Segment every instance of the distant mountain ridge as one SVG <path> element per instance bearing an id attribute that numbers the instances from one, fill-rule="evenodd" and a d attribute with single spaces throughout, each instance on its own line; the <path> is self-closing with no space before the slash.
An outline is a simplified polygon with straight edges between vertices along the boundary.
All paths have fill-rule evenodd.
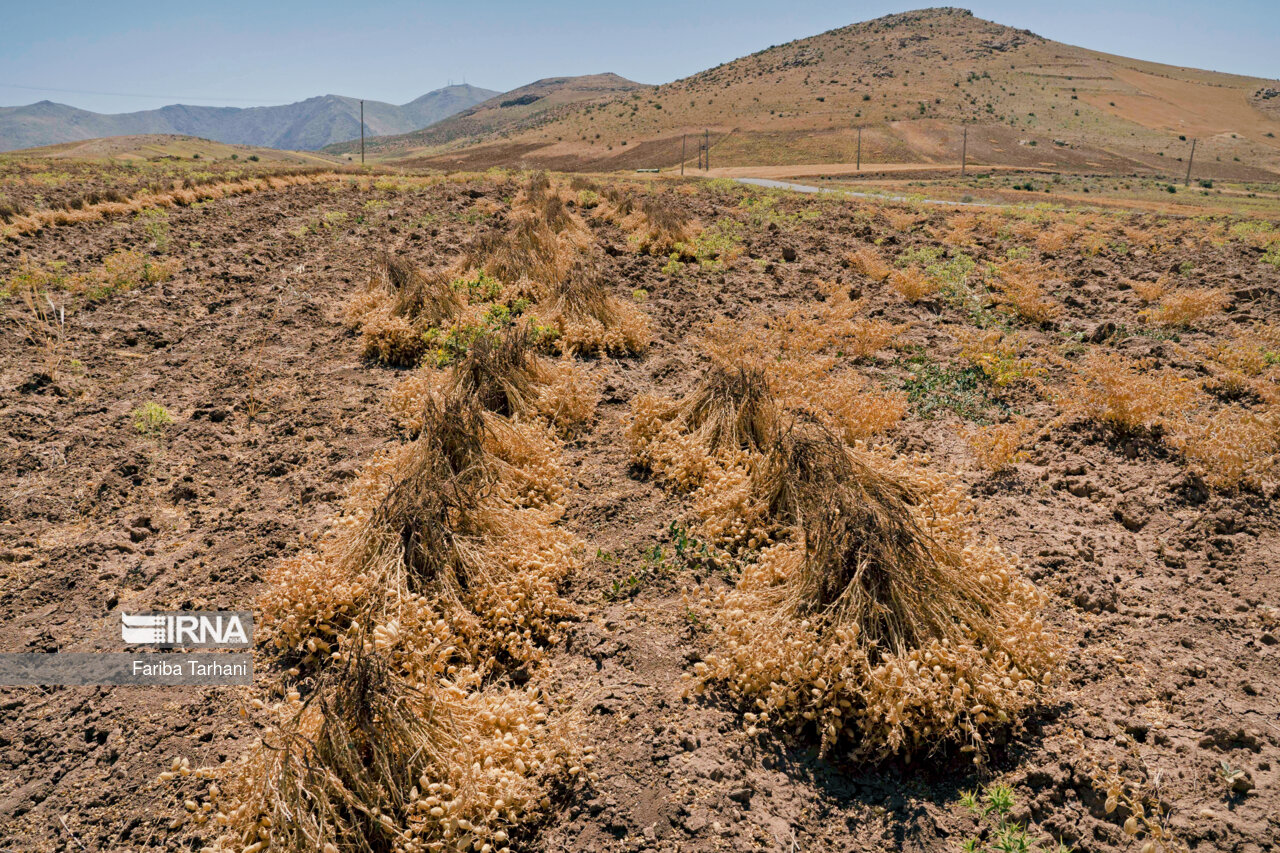
<path id="1" fill-rule="evenodd" d="M 506 135 L 537 126 L 557 114 L 559 110 L 622 96 L 653 88 L 612 73 L 544 78 L 512 90 L 498 94 L 458 112 L 441 122 L 405 133 L 383 135 L 366 141 L 367 152 L 381 156 L 402 156 L 419 151 L 464 144 L 472 140 Z M 327 146 L 326 153 L 347 154 L 359 149 L 358 143 L 348 142 Z"/>
<path id="2" fill-rule="evenodd" d="M 17 107 L 0 107 L 0 152 L 101 137 L 143 134 L 182 134 L 228 143 L 297 150 L 313 150 L 360 137 L 360 100 L 339 95 L 324 95 L 285 105 L 243 108 L 198 106 L 175 104 L 152 110 L 118 114 L 102 114 L 48 101 Z M 367 99 L 364 105 L 365 133 L 371 136 L 404 133 L 424 128 L 499 94 L 494 91 L 464 84 L 448 86 L 428 93 L 402 106 Z"/>

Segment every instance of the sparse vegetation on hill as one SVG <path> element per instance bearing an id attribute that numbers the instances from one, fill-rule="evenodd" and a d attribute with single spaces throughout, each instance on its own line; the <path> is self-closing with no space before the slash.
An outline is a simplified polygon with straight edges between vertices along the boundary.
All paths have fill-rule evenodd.
<path id="1" fill-rule="evenodd" d="M 958 164 L 964 125 L 968 125 L 968 163 L 1092 173 L 1147 172 L 1180 179 L 1192 136 L 1199 138 L 1196 160 L 1202 175 L 1265 178 L 1280 173 L 1280 158 L 1272 140 L 1280 130 L 1280 115 L 1251 107 L 1249 98 L 1273 81 L 1175 67 L 1103 54 L 974 17 L 966 10 L 941 7 L 894 14 L 769 48 L 657 87 L 626 87 L 550 108 L 550 98 L 507 110 L 539 110 L 537 117 L 503 118 L 504 110 L 477 107 L 424 132 L 377 141 L 379 157 L 457 168 L 520 164 L 566 169 L 673 168 L 680 162 L 683 136 L 687 169 L 698 164 L 698 148 L 708 130 L 714 168 L 854 163 L 860 147 L 862 164 Z M 518 102 L 520 90 L 500 97 Z"/>

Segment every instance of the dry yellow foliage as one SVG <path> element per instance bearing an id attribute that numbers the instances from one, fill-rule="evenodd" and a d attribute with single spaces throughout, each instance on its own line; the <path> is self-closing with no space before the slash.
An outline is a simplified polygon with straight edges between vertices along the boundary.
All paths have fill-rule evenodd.
<path id="1" fill-rule="evenodd" d="M 993 285 L 1002 306 L 1022 319 L 1035 324 L 1042 324 L 1050 322 L 1060 315 L 1062 309 L 1060 305 L 1047 296 L 1046 287 L 1051 279 L 1051 273 L 1044 268 L 1021 261 L 1011 261 L 995 268 L 996 276 Z"/>
<path id="2" fill-rule="evenodd" d="M 1202 475 L 1209 485 L 1216 488 L 1231 488 L 1242 484 L 1258 489 L 1275 471 L 1280 450 L 1280 411 L 1273 407 L 1259 411 L 1244 410 L 1229 406 L 1211 413 L 1199 413 L 1188 422 L 1177 425 L 1168 441 L 1183 454 Z"/>
<path id="3" fill-rule="evenodd" d="M 1273 404 L 1280 403 L 1280 388 L 1276 387 L 1280 375 L 1280 326 L 1272 324 L 1256 324 L 1248 328 L 1237 329 L 1229 340 L 1200 345 L 1199 350 L 1206 360 L 1206 366 L 1212 373 L 1215 381 L 1228 393 L 1238 395 L 1248 392 L 1254 393 L 1267 402 Z"/>
<path id="4" fill-rule="evenodd" d="M 568 782 L 595 758 L 588 750 L 576 750 L 563 720 L 552 720 L 532 689 L 481 688 L 473 677 L 450 675 L 440 648 L 424 652 L 434 677 L 420 683 L 401 677 L 386 661 L 383 649 L 396 630 L 381 625 L 360 655 L 334 668 L 304 701 L 296 689 L 268 710 L 269 727 L 238 763 L 209 786 L 207 799 L 192 810 L 199 816 L 212 813 L 222 832 L 211 849 L 254 853 L 332 853 L 356 838 L 369 845 L 401 850 L 466 849 L 506 850 L 512 831 L 547 812 L 547 788 L 557 780 Z M 197 770 L 198 775 L 217 779 L 216 773 Z"/>
<path id="5" fill-rule="evenodd" d="M 1079 227 L 1071 223 L 1063 222 L 1050 229 L 1042 231 L 1036 238 L 1036 245 L 1039 250 L 1047 254 L 1055 254 L 1067 248 L 1074 243 L 1079 236 L 1081 231 Z"/>
<path id="6" fill-rule="evenodd" d="M 698 224 L 690 220 L 687 214 L 662 193 L 652 191 L 635 201 L 631 213 L 621 219 L 622 226 L 631 232 L 631 239 L 639 251 L 658 256 L 666 256 L 681 247 L 689 245 L 701 230 Z"/>
<path id="7" fill-rule="evenodd" d="M 917 268 L 912 268 L 893 270 L 889 278 L 890 286 L 908 302 L 916 302 L 940 290 L 941 283 Z"/>
<path id="8" fill-rule="evenodd" d="M 883 211 L 883 216 L 891 229 L 900 232 L 908 232 L 914 229 L 921 221 L 921 216 L 913 211 L 887 207 Z"/>
<path id="9" fill-rule="evenodd" d="M 974 458 L 982 468 L 992 472 L 998 472 L 1021 460 L 1023 456 L 1022 447 L 1028 436 L 1035 434 L 1039 429 L 1039 425 L 1034 419 L 1018 416 L 1004 423 L 975 427 L 965 431 L 965 439 Z"/>
<path id="10" fill-rule="evenodd" d="M 61 209 L 40 210 L 12 217 L 7 224 L 0 224 L 0 238 L 36 231 L 46 227 L 96 221 L 111 217 L 138 213 L 145 210 L 160 208 L 185 207 L 202 201 L 226 198 L 264 190 L 278 189 L 290 186 L 325 183 L 343 180 L 351 176 L 330 172 L 297 173 L 206 184 L 194 187 L 176 187 L 170 191 L 152 192 L 144 190 L 123 201 L 105 201 L 95 204 L 89 204 L 75 210 Z"/>
<path id="11" fill-rule="evenodd" d="M 854 271 L 876 281 L 885 281 L 894 270 L 875 250 L 868 247 L 846 255 L 846 260 Z"/>
<path id="12" fill-rule="evenodd" d="M 1185 412 L 1195 403 L 1200 393 L 1199 384 L 1168 370 L 1154 370 L 1147 360 L 1130 360 L 1119 355 L 1103 352 L 1091 352 L 1075 377 L 1073 386 L 1062 398 L 1063 407 L 1120 430 L 1148 429 L 1164 424 L 1171 415 Z"/>
<path id="13" fill-rule="evenodd" d="M 1128 284 L 1143 304 L 1149 304 L 1158 300 L 1168 292 L 1168 277 L 1161 275 L 1155 281 L 1145 280 L 1129 280 Z"/>
<path id="14" fill-rule="evenodd" d="M 1146 312 L 1148 320 L 1157 325 L 1169 327 L 1188 327 L 1208 317 L 1218 313 L 1230 303 L 1230 297 L 1225 288 L 1180 288 L 1164 294 L 1160 299 L 1155 308 Z"/>
<path id="15" fill-rule="evenodd" d="M 599 260 L 588 257 L 579 259 L 564 278 L 550 288 L 542 314 L 544 319 L 560 332 L 554 343 L 560 351 L 567 354 L 590 353 L 631 354 L 642 352 L 648 347 L 651 337 L 650 323 L 647 315 L 637 307 L 607 293 L 601 283 L 603 274 Z"/>
<path id="16" fill-rule="evenodd" d="M 966 212 L 950 215 L 947 220 L 948 229 L 939 238 L 942 243 L 951 246 L 966 246 L 974 243 L 974 231 L 979 222 L 978 214 Z"/>
<path id="17" fill-rule="evenodd" d="M 961 357 L 981 370 L 995 386 L 1004 387 L 1021 380 L 1034 381 L 1046 372 L 1046 367 L 1034 359 L 1023 355 L 1029 346 L 1022 336 L 1017 334 L 1007 334 L 999 330 L 982 330 L 961 329 L 958 334 L 961 350 Z"/>
<path id="18" fill-rule="evenodd" d="M 879 434 L 894 427 L 907 411 L 906 399 L 900 392 L 877 389 L 855 371 L 840 368 L 843 358 L 868 358 L 898 335 L 904 328 L 859 317 L 860 303 L 849 299 L 844 288 L 826 286 L 825 300 L 808 309 L 800 308 L 772 320 L 740 323 L 721 318 L 708 327 L 703 344 L 713 363 L 725 371 L 746 368 L 759 374 L 783 410 L 807 413 L 850 440 Z"/>
<path id="19" fill-rule="evenodd" d="M 748 732 L 765 726 L 795 733 L 815 731 L 824 752 L 841 748 L 857 759 L 929 751 L 944 742 L 958 743 L 980 761 L 987 730 L 1005 725 L 1039 700 L 1058 667 L 1059 648 L 1038 617 L 1045 598 L 1017 572 L 1016 563 L 982 535 L 972 509 L 957 483 L 914 462 L 802 436 L 786 438 L 752 468 L 749 492 L 775 533 L 733 590 L 705 597 L 699 603 L 712 627 L 714 648 L 689 679 L 690 692 L 721 691 L 750 705 Z"/>

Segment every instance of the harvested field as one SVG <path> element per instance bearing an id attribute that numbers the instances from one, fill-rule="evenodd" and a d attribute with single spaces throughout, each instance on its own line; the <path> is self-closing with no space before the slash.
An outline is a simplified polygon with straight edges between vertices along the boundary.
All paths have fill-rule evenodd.
<path id="1" fill-rule="evenodd" d="M 253 688 L 0 688 L 0 848 L 45 850 L 566 850 L 952 850 L 1022 832 L 1041 850 L 1272 850 L 1280 808 L 1280 221 L 1104 210 L 966 209 L 767 191 L 723 181 L 629 181 L 495 172 L 452 176 L 347 176 L 11 234 L 0 250 L 0 651 L 118 651 L 118 610 L 254 609 L 259 628 Z"/>

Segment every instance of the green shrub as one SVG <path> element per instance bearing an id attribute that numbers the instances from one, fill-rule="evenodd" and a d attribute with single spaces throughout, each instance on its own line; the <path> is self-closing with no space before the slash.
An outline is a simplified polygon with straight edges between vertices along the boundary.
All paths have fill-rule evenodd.
<path id="1" fill-rule="evenodd" d="M 174 421 L 172 416 L 165 407 L 153 401 L 147 401 L 133 410 L 132 415 L 134 429 L 140 434 L 155 437 L 161 436 Z"/>

